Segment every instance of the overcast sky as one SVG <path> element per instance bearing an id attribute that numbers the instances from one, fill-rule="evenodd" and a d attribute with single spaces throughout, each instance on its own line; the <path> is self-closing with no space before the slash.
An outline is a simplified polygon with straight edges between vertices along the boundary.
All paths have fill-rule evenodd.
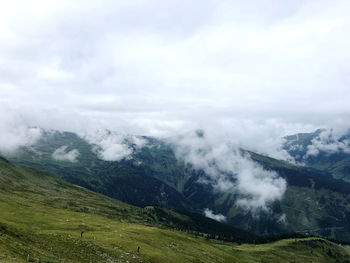
<path id="1" fill-rule="evenodd" d="M 99 128 L 106 128 L 134 134 L 167 135 L 190 129 L 201 128 L 224 131 L 250 143 L 252 137 L 269 145 L 269 138 L 299 131 L 310 131 L 319 127 L 349 128 L 350 118 L 350 63 L 350 1 L 290 0 L 222 1 L 199 0 L 195 1 L 163 1 L 51 0 L 0 0 L 0 118 L 2 127 L 21 125 L 76 131 Z"/>

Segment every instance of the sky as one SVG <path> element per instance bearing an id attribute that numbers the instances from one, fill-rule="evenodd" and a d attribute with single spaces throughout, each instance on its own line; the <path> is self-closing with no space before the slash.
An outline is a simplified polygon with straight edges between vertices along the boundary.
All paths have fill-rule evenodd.
<path id="1" fill-rule="evenodd" d="M 0 129 L 3 142 L 13 137 L 14 143 L 23 139 L 32 140 L 37 134 L 27 127 L 36 127 L 81 132 L 97 129 L 109 129 L 128 134 L 168 136 L 196 129 L 203 129 L 216 136 L 233 138 L 238 144 L 275 154 L 282 136 L 296 132 L 309 131 L 322 127 L 344 130 L 349 129 L 350 113 L 349 64 L 350 48 L 350 1 L 299 0 L 219 1 L 204 0 L 198 1 L 145 1 L 39 0 L 0 0 Z"/>
<path id="2" fill-rule="evenodd" d="M 125 142 L 125 138 L 142 148 L 146 144 L 135 135 L 148 135 L 167 138 L 174 149 L 176 157 L 207 173 L 207 181 L 218 191 L 227 191 L 233 188 L 242 194 L 236 203 L 248 209 L 262 208 L 268 211 L 268 204 L 283 197 L 287 184 L 277 173 L 265 169 L 240 153 L 239 148 L 253 150 L 279 159 L 290 160 L 283 146 L 283 136 L 300 132 L 310 132 L 320 128 L 331 128 L 313 142 L 307 154 L 316 155 L 321 151 L 350 151 L 350 141 L 337 140 L 350 128 L 350 73 L 350 1 L 296 0 L 249 0 L 243 1 L 185 0 L 132 0 L 128 1 L 94 0 L 0 0 L 0 153 L 10 152 L 21 146 L 31 146 L 42 135 L 39 128 L 77 132 L 92 145 L 99 158 L 108 161 L 118 161 L 131 156 L 134 152 Z M 52 153 L 52 158 L 58 161 L 79 161 L 80 152 L 63 144 Z M 206 209 L 205 215 L 224 222 L 225 216 Z M 235 176 L 236 184 L 229 180 L 228 174 Z"/>

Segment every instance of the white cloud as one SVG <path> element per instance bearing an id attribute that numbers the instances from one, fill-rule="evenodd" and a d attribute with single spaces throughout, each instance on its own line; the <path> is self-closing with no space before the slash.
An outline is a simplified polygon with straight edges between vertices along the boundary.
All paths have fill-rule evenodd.
<path id="1" fill-rule="evenodd" d="M 331 129 L 325 129 L 315 138 L 311 140 L 312 144 L 307 146 L 307 151 L 304 157 L 306 159 L 311 156 L 317 156 L 322 152 L 328 154 L 333 154 L 338 152 L 342 152 L 350 154 L 350 138 L 344 138 L 343 139 L 344 135 L 348 135 L 348 132 L 338 132 Z"/>
<path id="2" fill-rule="evenodd" d="M 27 122 L 17 115 L 14 115 L 10 112 L 4 111 L 0 111 L 0 154 L 9 154 L 11 153 L 20 147 L 25 146 L 31 146 L 40 138 L 41 134 L 41 129 L 34 127 L 28 127 Z"/>
<path id="3" fill-rule="evenodd" d="M 243 160 L 240 160 L 241 164 L 241 169 L 237 174 L 238 181 L 237 188 L 242 195 L 237 202 L 238 205 L 245 207 L 251 210 L 255 210 L 261 208 L 268 211 L 268 205 L 274 201 L 281 200 L 286 190 L 287 186 L 286 181 L 282 178 L 280 178 L 276 172 L 269 171 L 265 170 L 260 166 L 247 159 Z"/>
<path id="4" fill-rule="evenodd" d="M 209 218 L 220 222 L 226 222 L 227 220 L 227 219 L 224 215 L 220 214 L 214 214 L 213 211 L 208 208 L 207 207 L 204 211 L 204 215 Z"/>
<path id="5" fill-rule="evenodd" d="M 91 132 L 87 134 L 82 134 L 81 137 L 94 146 L 93 150 L 102 160 L 109 161 L 119 161 L 123 159 L 129 159 L 134 151 L 140 149 L 145 146 L 147 142 L 143 139 L 139 137 L 131 135 L 124 135 L 119 133 L 113 132 L 106 130 L 96 130 L 95 132 Z"/>
<path id="6" fill-rule="evenodd" d="M 216 134 L 205 133 L 204 131 L 198 131 L 194 133 L 179 137 L 170 139 L 170 144 L 173 148 L 177 158 L 192 166 L 195 170 L 203 170 L 208 177 L 202 178 L 198 182 L 211 184 L 215 190 L 224 192 L 233 190 L 239 193 L 239 197 L 236 204 L 250 210 L 256 211 L 258 209 L 268 210 L 268 205 L 277 200 L 281 200 L 287 187 L 286 181 L 278 176 L 276 172 L 265 170 L 263 167 L 251 160 L 248 154 L 243 153 L 237 145 L 233 143 L 229 136 L 225 138 Z"/>
<path id="7" fill-rule="evenodd" d="M 239 146 L 287 160 L 291 158 L 281 148 L 281 137 L 291 133 L 314 130 L 320 127 L 349 127 L 350 115 L 348 104 L 350 94 L 348 73 L 349 69 L 350 20 L 349 15 L 350 5 L 349 1 L 271 1 L 183 1 L 137 0 L 129 1 L 91 0 L 83 1 L 53 0 L 49 2 L 41 0 L 0 1 L 0 107 L 4 113 L 14 112 L 22 117 L 24 125 L 86 133 L 99 129 L 115 130 L 122 134 L 136 134 L 160 136 L 179 134 L 198 128 L 222 130 L 224 134 L 230 134 Z M 119 159 L 129 154 L 130 150 L 116 139 L 113 148 L 103 145 L 107 159 Z M 7 136 L 3 136 L 0 140 L 6 146 Z M 28 135 L 16 135 L 17 139 Z"/>
<path id="8" fill-rule="evenodd" d="M 54 160 L 63 161 L 76 162 L 77 160 L 77 158 L 80 154 L 78 150 L 77 149 L 73 149 L 69 151 L 67 151 L 68 146 L 61 146 L 52 153 L 52 157 Z"/>
<path id="9" fill-rule="evenodd" d="M 18 105 L 18 110 L 24 112 L 29 108 L 42 112 L 51 108 L 53 115 L 60 115 L 53 108 L 65 109 L 67 118 L 73 113 L 78 113 L 81 123 L 88 119 L 104 128 L 115 130 L 116 125 L 125 129 L 140 129 L 141 133 L 156 132 L 183 123 L 188 126 L 199 112 L 201 116 L 212 115 L 208 121 L 227 117 L 252 120 L 279 119 L 289 123 L 307 123 L 311 120 L 315 126 L 336 124 L 336 119 L 349 120 L 348 100 L 349 94 L 347 72 L 348 65 L 350 24 L 348 14 L 350 7 L 349 1 L 284 1 L 283 4 L 270 1 L 222 1 L 218 4 L 208 0 L 184 2 L 172 1 L 132 1 L 125 3 L 106 0 L 98 1 L 44 1 L 1 1 L 0 25 L 3 38 L 0 45 L 0 98 L 12 105 Z"/>

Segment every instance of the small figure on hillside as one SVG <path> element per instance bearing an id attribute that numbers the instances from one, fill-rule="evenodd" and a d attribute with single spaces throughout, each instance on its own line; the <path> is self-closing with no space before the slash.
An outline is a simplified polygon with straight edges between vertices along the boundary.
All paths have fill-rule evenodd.
<path id="1" fill-rule="evenodd" d="M 81 231 L 81 241 L 83 238 L 84 231 Z"/>
<path id="2" fill-rule="evenodd" d="M 140 253 L 140 246 L 138 246 L 137 249 L 137 255 L 141 254 Z"/>

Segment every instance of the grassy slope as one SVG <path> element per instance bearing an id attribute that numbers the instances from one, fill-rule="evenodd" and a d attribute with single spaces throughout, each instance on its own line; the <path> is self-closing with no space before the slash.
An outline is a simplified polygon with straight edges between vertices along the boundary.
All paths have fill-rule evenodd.
<path id="1" fill-rule="evenodd" d="M 146 147 L 136 153 L 131 160 L 125 160 L 121 162 L 105 162 L 99 159 L 91 150 L 91 145 L 72 133 L 55 133 L 42 138 L 35 147 L 34 152 L 27 149 L 17 156 L 12 156 L 13 161 L 58 175 L 66 180 L 123 201 L 138 205 L 151 205 L 199 211 L 207 207 L 218 213 L 226 215 L 230 224 L 234 226 L 261 234 L 278 234 L 288 232 L 292 229 L 304 233 L 308 230 L 312 233 L 341 240 L 350 240 L 350 204 L 350 185 L 333 179 L 312 169 L 296 166 L 288 163 L 250 152 L 252 159 L 261 164 L 267 169 L 275 170 L 288 181 L 288 188 L 285 196 L 282 201 L 272 205 L 276 215 L 286 215 L 288 220 L 280 223 L 277 216 L 273 218 L 270 213 L 257 219 L 236 205 L 236 192 L 230 192 L 223 194 L 213 193 L 211 186 L 197 183 L 200 173 L 178 162 L 170 148 L 157 139 L 147 138 L 154 147 Z M 62 145 L 67 145 L 71 149 L 78 149 L 81 154 L 78 158 L 78 162 L 72 163 L 53 160 L 51 156 L 52 152 Z M 133 165 L 139 161 L 142 165 Z M 330 197 L 334 197 L 332 201 Z"/>
<path id="2" fill-rule="evenodd" d="M 30 261 L 34 262 L 34 258 L 40 258 L 41 262 L 280 262 L 282 257 L 284 262 L 337 262 L 345 262 L 350 256 L 350 250 L 327 241 L 315 238 L 305 239 L 289 239 L 262 245 L 240 245 L 215 241 L 208 241 L 201 237 L 196 238 L 188 235 L 183 232 L 151 226 L 157 224 L 162 226 L 161 222 L 154 220 L 155 215 L 143 209 L 131 206 L 95 193 L 79 187 L 73 186 L 53 177 L 28 169 L 15 167 L 3 160 L 0 161 L 0 262 L 26 262 L 28 254 Z M 138 244 L 141 248 L 141 254 L 137 255 L 136 250 Z M 83 240 L 79 240 L 82 229 L 85 231 Z"/>
<path id="3" fill-rule="evenodd" d="M 53 174 L 62 178 L 67 181 L 84 187 L 94 191 L 134 205 L 144 206 L 149 204 L 165 207 L 186 210 L 191 210 L 192 204 L 189 204 L 182 194 L 174 189 L 171 184 L 164 183 L 151 173 L 147 171 L 140 170 L 138 166 L 131 167 L 120 162 L 110 162 L 101 160 L 93 151 L 91 145 L 76 134 L 67 132 L 49 132 L 44 134 L 34 147 L 23 148 L 15 154 L 6 157 L 16 164 L 35 168 L 35 169 Z M 68 146 L 68 150 L 78 149 L 80 153 L 77 162 L 59 161 L 53 159 L 52 154 L 55 150 L 64 145 Z"/>

